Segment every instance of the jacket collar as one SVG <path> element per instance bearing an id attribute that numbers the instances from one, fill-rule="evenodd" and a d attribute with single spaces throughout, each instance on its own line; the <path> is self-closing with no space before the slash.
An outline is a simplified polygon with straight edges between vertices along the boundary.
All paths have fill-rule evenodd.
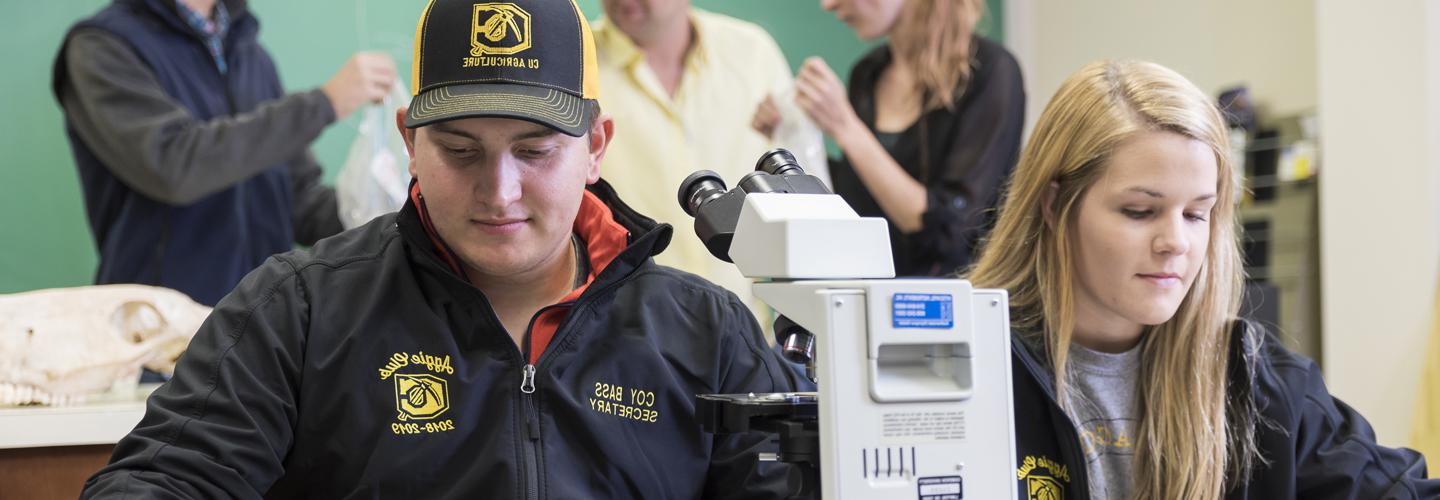
<path id="1" fill-rule="evenodd" d="M 1044 390 L 1052 401 L 1056 399 L 1054 380 L 1052 376 L 1053 372 L 1047 359 L 1043 354 L 1043 349 L 1033 349 L 1026 335 L 1012 330 L 1010 339 L 1011 341 L 1012 353 L 1024 368 L 1024 372 L 1029 374 Z"/>
<path id="2" fill-rule="evenodd" d="M 672 235 L 672 228 L 669 224 L 659 223 L 635 211 L 623 202 L 604 179 L 586 189 L 573 231 L 584 240 L 590 262 L 590 274 L 584 289 L 617 281 L 630 274 L 667 247 Z M 458 256 L 434 229 L 417 182 L 412 181 L 410 197 L 397 216 L 396 225 L 408 247 L 416 251 L 417 259 L 434 265 L 461 282 L 469 284 Z"/>

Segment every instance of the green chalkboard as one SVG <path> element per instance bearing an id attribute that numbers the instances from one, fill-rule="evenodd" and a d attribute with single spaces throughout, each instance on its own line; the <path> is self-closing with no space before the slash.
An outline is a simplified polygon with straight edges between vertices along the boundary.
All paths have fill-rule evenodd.
<path id="1" fill-rule="evenodd" d="M 51 2 L 31 2 L 0 21 L 0 55 L 6 66 L 0 75 L 0 149 L 5 155 L 0 172 L 0 293 L 91 283 L 96 263 L 94 245 L 89 233 L 72 158 L 64 134 L 62 116 L 49 88 L 52 62 L 67 27 L 109 3 L 102 0 L 64 0 Z M 262 23 L 261 39 L 276 61 L 287 89 L 311 89 L 328 79 L 352 52 L 363 49 L 390 53 L 408 78 L 415 22 L 425 2 L 418 0 L 251 0 L 250 6 Z M 852 63 L 869 45 L 858 40 L 848 28 L 820 9 L 818 0 L 694 0 L 697 7 L 746 19 L 761 25 L 776 38 L 793 67 L 809 55 L 820 55 L 845 78 Z M 334 179 L 356 130 L 355 118 L 331 126 L 313 146 L 330 179 Z M 1003 37 L 1001 0 L 988 0 L 990 9 L 980 31 L 996 39 Z M 590 19 L 601 15 L 600 0 L 580 0 L 580 7 Z"/>

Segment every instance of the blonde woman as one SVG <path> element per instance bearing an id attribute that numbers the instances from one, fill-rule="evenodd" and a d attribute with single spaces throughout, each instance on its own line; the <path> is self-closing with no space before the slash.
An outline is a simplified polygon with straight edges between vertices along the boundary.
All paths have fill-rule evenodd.
<path id="1" fill-rule="evenodd" d="M 898 276 L 938 276 L 951 274 L 971 262 L 972 249 L 986 226 L 1000 187 L 1018 157 L 1025 101 L 1018 63 L 1002 46 L 973 34 L 983 10 L 983 0 L 824 0 L 820 3 L 867 41 L 888 36 L 888 41 L 868 53 L 851 69 L 849 93 L 836 75 L 820 58 L 806 59 L 796 78 L 796 104 L 841 148 L 844 157 L 830 163 L 833 190 L 862 215 L 886 218 L 889 223 L 895 269 Z M 753 119 L 755 128 L 769 135 L 780 118 L 773 104 L 762 102 Z"/>
<path id="2" fill-rule="evenodd" d="M 1203 93 L 1177 73 L 1149 62 L 1100 61 L 1085 67 L 1065 81 L 1041 117 L 1015 171 L 995 227 L 969 276 L 976 286 L 1009 289 L 1014 336 L 1014 385 L 1021 498 L 1174 499 L 1257 498 L 1440 498 L 1440 481 L 1426 479 L 1425 459 L 1413 450 L 1381 448 L 1365 418 L 1329 394 L 1316 366 L 1258 328 L 1236 319 L 1243 277 L 1227 143 L 1221 116 Z"/>

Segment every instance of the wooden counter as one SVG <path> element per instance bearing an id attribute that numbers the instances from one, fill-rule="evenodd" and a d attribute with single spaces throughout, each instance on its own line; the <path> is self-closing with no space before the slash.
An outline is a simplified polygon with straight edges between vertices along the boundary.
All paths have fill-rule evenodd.
<path id="1" fill-rule="evenodd" d="M 0 408 L 0 500 L 21 499 L 29 500 L 76 499 L 85 480 L 108 462 L 114 443 L 134 428 L 143 415 L 145 399 L 158 385 L 143 385 L 133 391 L 97 398 L 85 404 L 59 408 L 37 406 Z"/>

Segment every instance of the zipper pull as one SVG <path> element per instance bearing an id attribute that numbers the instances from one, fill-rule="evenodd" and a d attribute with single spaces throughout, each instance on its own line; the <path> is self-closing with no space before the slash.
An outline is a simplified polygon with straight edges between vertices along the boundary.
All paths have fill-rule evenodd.
<path id="1" fill-rule="evenodd" d="M 538 441 L 540 438 L 540 432 L 538 422 L 538 420 L 532 416 L 526 420 L 528 420 L 527 424 L 528 438 L 533 441 Z"/>
<path id="2" fill-rule="evenodd" d="M 527 364 L 523 367 L 522 376 L 521 392 L 527 394 L 531 394 L 535 392 L 535 387 L 534 382 L 536 370 L 535 366 L 532 364 Z"/>

